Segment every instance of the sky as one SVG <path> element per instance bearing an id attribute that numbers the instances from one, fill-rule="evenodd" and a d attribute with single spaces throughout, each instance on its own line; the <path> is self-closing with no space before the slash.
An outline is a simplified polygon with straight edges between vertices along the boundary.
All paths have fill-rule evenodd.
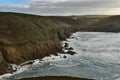
<path id="1" fill-rule="evenodd" d="M 25 0 L 0 0 L 0 4 L 22 4 L 26 2 Z"/>
<path id="2" fill-rule="evenodd" d="M 26 13 L 40 15 L 120 15 L 120 0 L 0 0 L 0 11 L 3 12 L 13 12 Z"/>

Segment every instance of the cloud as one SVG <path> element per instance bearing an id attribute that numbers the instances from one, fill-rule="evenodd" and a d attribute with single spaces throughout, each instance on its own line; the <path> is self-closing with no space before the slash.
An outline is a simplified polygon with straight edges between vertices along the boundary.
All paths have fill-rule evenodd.
<path id="1" fill-rule="evenodd" d="M 28 3 L 27 3 L 23 5 L 0 5 L 0 11 L 8 11 L 13 12 L 11 11 L 17 12 L 30 13 L 40 15 L 99 15 L 103 14 L 108 15 L 106 14 L 113 15 L 120 14 L 120 0 L 28 0 Z"/>

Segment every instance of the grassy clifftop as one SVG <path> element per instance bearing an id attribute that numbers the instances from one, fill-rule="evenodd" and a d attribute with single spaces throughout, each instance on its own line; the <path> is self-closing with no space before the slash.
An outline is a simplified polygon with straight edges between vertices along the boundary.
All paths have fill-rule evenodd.
<path id="1" fill-rule="evenodd" d="M 83 27 L 85 26 L 100 20 L 100 19 L 108 17 L 109 16 L 65 16 L 61 17 L 55 16 L 54 17 L 48 16 L 44 17 L 46 16 L 29 15 L 27 14 L 11 13 L 7 13 L 1 12 L 0 15 L 0 42 L 2 42 L 8 44 L 18 44 L 30 42 L 41 41 L 45 41 L 49 39 L 53 39 L 56 35 L 57 33 L 60 39 L 61 37 L 61 39 L 65 38 L 65 35 L 63 34 L 70 35 L 69 31 L 70 32 L 73 32 L 77 30 L 81 30 L 85 31 L 88 30 Z M 63 33 L 62 34 L 62 35 L 59 34 Z M 69 33 L 66 33 L 67 32 Z"/>
<path id="2" fill-rule="evenodd" d="M 72 31 L 74 29 L 71 29 L 71 25 L 65 23 L 56 19 L 57 18 L 51 17 L 47 17 L 28 15 L 24 14 L 10 13 L 0 13 L 0 41 L 5 43 L 14 44 L 25 43 L 30 41 L 34 41 L 33 42 L 37 40 L 40 41 L 44 41 L 52 38 L 55 37 L 56 33 L 61 33 L 65 31 L 66 30 Z"/>
<path id="3" fill-rule="evenodd" d="M 92 23 L 88 25 L 86 25 L 88 26 L 83 28 L 85 28 L 89 31 L 93 31 L 102 32 L 120 32 L 120 15 L 116 16 L 112 16 L 105 18 L 101 19 L 98 21 L 94 23 Z"/>

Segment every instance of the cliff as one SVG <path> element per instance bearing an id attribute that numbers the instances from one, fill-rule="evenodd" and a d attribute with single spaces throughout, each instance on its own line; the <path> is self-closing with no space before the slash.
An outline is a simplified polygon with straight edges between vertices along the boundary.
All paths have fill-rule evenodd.
<path id="1" fill-rule="evenodd" d="M 107 21 L 111 19 L 111 17 L 102 16 L 71 16 L 61 17 L 53 16 L 55 17 L 47 16 L 41 16 L 24 14 L 14 13 L 2 13 L 1 11 L 0 16 L 0 74 L 3 74 L 7 72 L 11 72 L 13 71 L 10 65 L 11 64 L 20 64 L 24 62 L 29 60 L 40 59 L 51 54 L 55 54 L 58 52 L 62 52 L 62 47 L 61 40 L 65 40 L 68 37 L 74 32 L 79 31 L 99 31 L 99 29 L 104 27 L 105 24 L 107 25 Z M 114 22 L 114 23 L 119 24 L 119 20 L 120 18 L 116 19 L 116 17 L 113 21 L 112 19 L 110 24 L 112 25 L 114 20 Z M 116 28 L 117 31 L 120 31 L 120 29 Z M 104 21 L 104 25 L 103 25 L 99 23 L 103 23 Z M 107 31 L 109 27 L 107 27 L 106 30 Z M 112 28 L 114 28 L 113 25 Z M 103 27 L 101 27 L 102 25 Z M 117 27 L 119 27 L 118 25 Z M 95 28 L 96 26 L 96 30 Z"/>
<path id="2" fill-rule="evenodd" d="M 112 16 L 105 18 L 101 19 L 98 21 L 94 22 L 90 24 L 83 28 L 85 29 L 86 27 L 87 31 L 91 31 L 102 32 L 120 32 L 120 15 L 116 15 L 118 16 Z"/>
<path id="3" fill-rule="evenodd" d="M 60 41 L 63 40 L 64 40 L 68 37 L 74 32 L 78 29 L 75 25 L 73 28 L 73 25 L 63 21 L 60 19 L 67 19 L 64 17 L 44 17 L 40 16 L 23 14 L 13 13 L 0 13 L 0 74 L 2 74 L 8 72 L 12 72 L 12 70 L 10 64 L 20 64 L 24 62 L 29 60 L 40 59 L 51 54 L 55 54 L 58 52 L 62 52 L 62 45 Z M 72 20 L 71 18 L 70 20 Z"/>

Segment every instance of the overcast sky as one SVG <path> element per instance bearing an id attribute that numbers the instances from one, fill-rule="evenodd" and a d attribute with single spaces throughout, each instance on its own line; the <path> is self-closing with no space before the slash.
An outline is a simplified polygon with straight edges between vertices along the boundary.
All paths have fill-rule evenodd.
<path id="1" fill-rule="evenodd" d="M 16 12 L 27 13 L 41 15 L 120 15 L 120 0 L 0 0 L 0 11 L 5 12 Z"/>

